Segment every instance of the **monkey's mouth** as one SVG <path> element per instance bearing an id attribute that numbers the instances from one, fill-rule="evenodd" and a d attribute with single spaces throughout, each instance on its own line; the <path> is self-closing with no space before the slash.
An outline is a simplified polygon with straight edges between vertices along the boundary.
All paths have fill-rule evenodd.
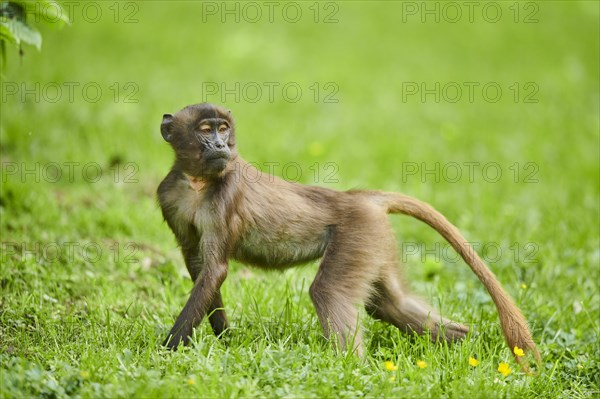
<path id="1" fill-rule="evenodd" d="M 230 153 L 225 151 L 218 151 L 207 155 L 205 159 L 208 161 L 227 160 L 229 160 L 230 156 Z"/>

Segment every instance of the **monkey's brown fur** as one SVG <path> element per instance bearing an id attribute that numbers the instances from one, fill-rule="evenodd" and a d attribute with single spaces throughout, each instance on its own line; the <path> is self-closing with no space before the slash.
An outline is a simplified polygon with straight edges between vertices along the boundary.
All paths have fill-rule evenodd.
<path id="1" fill-rule="evenodd" d="M 362 353 L 363 347 L 357 322 L 359 305 L 364 305 L 368 313 L 405 331 L 431 332 L 432 337 L 452 341 L 464 338 L 469 328 L 439 316 L 425 303 L 410 293 L 399 277 L 396 241 L 386 214 L 399 213 L 414 217 L 433 227 L 452 245 L 482 282 L 496 304 L 505 338 L 510 348 L 518 347 L 533 353 L 538 362 L 540 358 L 524 317 L 492 273 L 456 228 L 431 206 L 405 195 L 376 191 L 353 191 L 341 192 L 289 182 L 259 171 L 238 156 L 235 143 L 235 129 L 233 119 L 227 110 L 210 104 L 197 104 L 185 108 L 175 115 L 165 114 L 160 131 L 175 151 L 176 162 L 157 190 L 164 217 L 180 244 L 186 265 L 194 284 L 190 297 L 165 342 L 169 348 L 176 348 L 179 342 L 188 343 L 193 330 L 207 314 L 215 334 L 220 335 L 228 326 L 219 288 L 228 274 L 228 258 L 263 268 L 280 269 L 322 258 L 316 277 L 310 288 L 310 294 L 325 334 L 334 336 L 342 346 Z"/>

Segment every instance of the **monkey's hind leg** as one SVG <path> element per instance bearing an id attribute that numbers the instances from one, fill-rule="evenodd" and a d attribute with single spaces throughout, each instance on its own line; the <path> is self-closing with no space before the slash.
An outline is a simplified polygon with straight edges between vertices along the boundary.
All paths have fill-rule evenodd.
<path id="1" fill-rule="evenodd" d="M 325 336 L 335 339 L 342 350 L 349 349 L 363 355 L 362 333 L 358 324 L 358 311 L 357 306 L 368 296 L 363 287 L 355 287 L 355 281 L 344 274 L 343 270 L 334 271 L 339 263 L 338 257 L 326 256 L 322 263 L 315 279 L 311 285 L 309 291 Z"/>
<path id="2" fill-rule="evenodd" d="M 410 294 L 401 282 L 396 267 L 388 264 L 382 271 L 382 276 L 374 283 L 374 292 L 365 307 L 368 313 L 376 318 L 389 323 L 408 333 L 414 332 L 421 335 L 429 331 L 434 342 L 440 338 L 450 342 L 461 340 L 468 333 L 468 327 L 440 316 L 425 302 L 417 296 Z"/>
<path id="3" fill-rule="evenodd" d="M 329 241 L 326 251 L 315 279 L 310 288 L 310 295 L 313 302 L 325 335 L 337 340 L 341 349 L 355 351 L 358 355 L 363 355 L 362 333 L 359 324 L 359 316 L 358 307 L 363 305 L 372 293 L 373 283 L 378 276 L 382 262 L 381 251 L 385 245 L 385 238 L 382 233 L 380 216 L 386 221 L 385 215 L 372 215 L 369 211 L 360 210 L 352 214 L 348 220 L 336 226 Z"/>

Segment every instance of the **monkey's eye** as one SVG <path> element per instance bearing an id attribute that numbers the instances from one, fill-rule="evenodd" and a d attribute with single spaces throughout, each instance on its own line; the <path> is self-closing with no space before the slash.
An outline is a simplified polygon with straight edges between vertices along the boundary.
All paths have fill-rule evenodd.
<path id="1" fill-rule="evenodd" d="M 219 133 L 225 133 L 228 129 L 229 128 L 225 125 L 220 125 L 218 129 Z"/>
<path id="2" fill-rule="evenodd" d="M 200 130 L 202 133 L 209 134 L 211 131 L 211 127 L 208 125 L 202 125 L 201 127 L 200 125 Z"/>

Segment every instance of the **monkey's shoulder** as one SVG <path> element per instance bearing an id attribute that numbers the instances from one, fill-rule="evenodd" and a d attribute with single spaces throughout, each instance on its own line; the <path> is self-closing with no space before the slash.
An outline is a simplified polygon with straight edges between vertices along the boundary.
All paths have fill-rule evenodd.
<path id="1" fill-rule="evenodd" d="M 179 173 L 175 172 L 176 171 L 171 170 L 167 175 L 161 182 L 158 187 L 156 192 L 158 201 L 161 205 L 168 199 L 170 195 L 174 190 L 178 190 L 178 185 L 180 178 Z"/>
<path id="2" fill-rule="evenodd" d="M 171 171 L 160 184 L 157 190 L 157 197 L 164 217 L 172 228 L 176 225 L 199 225 L 199 219 L 205 219 L 209 213 L 206 209 L 207 205 L 205 200 L 205 196 L 203 192 L 198 192 L 191 188 L 189 182 L 182 174 Z"/>

